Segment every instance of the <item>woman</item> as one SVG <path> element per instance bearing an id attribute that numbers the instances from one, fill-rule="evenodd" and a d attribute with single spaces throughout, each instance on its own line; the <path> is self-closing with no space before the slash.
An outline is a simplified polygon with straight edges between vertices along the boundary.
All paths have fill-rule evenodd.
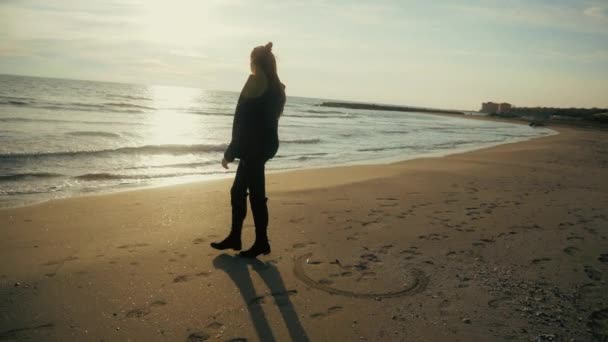
<path id="1" fill-rule="evenodd" d="M 241 232 L 247 209 L 247 191 L 249 191 L 249 199 L 254 219 L 256 238 L 252 247 L 248 250 L 240 252 L 240 256 L 254 258 L 261 254 L 269 254 L 271 250 L 267 235 L 268 218 L 267 199 L 265 195 L 265 163 L 275 155 L 279 147 L 278 132 L 278 120 L 283 111 L 286 99 L 284 87 L 277 74 L 276 61 L 272 51 L 272 42 L 268 44 L 254 48 L 250 57 L 251 73 L 240 95 L 234 117 L 231 142 L 225 152 L 222 162 L 222 166 L 227 169 L 229 164 L 236 158 L 240 159 L 231 192 L 232 222 L 230 234 L 223 241 L 210 243 L 212 247 L 219 250 L 231 249 L 236 250 L 241 250 Z"/>

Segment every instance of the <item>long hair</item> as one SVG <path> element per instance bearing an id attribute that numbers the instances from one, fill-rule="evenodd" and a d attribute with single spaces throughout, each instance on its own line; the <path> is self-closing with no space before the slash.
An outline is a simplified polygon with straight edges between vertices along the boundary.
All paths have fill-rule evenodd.
<path id="1" fill-rule="evenodd" d="M 256 47 L 252 50 L 250 58 L 251 58 L 251 65 L 252 73 L 257 74 L 255 73 L 263 72 L 268 81 L 268 87 L 267 91 L 271 91 L 271 95 L 275 97 L 275 101 L 273 101 L 273 108 L 278 118 L 282 114 L 286 100 L 285 85 L 280 80 L 277 71 L 276 59 L 272 51 L 273 42 L 270 42 L 265 45 Z"/>

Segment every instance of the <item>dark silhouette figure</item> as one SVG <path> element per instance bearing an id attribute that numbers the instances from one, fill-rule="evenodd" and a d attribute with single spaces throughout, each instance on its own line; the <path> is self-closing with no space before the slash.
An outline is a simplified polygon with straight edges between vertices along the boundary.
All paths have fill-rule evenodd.
<path id="1" fill-rule="evenodd" d="M 276 60 L 272 52 L 272 42 L 266 45 L 255 47 L 251 53 L 251 74 L 241 92 L 236 109 L 233 124 L 232 139 L 224 154 L 222 165 L 227 169 L 227 164 L 236 158 L 240 159 L 233 185 L 231 189 L 232 223 L 230 234 L 223 241 L 210 243 L 212 247 L 221 250 L 230 249 L 241 250 L 241 230 L 247 211 L 247 197 L 248 193 L 254 220 L 256 237 L 253 247 L 238 254 L 242 256 L 254 258 L 261 254 L 269 254 L 271 250 L 267 236 L 268 218 L 267 200 L 265 190 L 265 163 L 275 156 L 279 146 L 278 131 L 278 122 L 286 101 L 284 86 L 277 75 Z"/>
<path id="2" fill-rule="evenodd" d="M 273 265 L 254 258 L 248 259 L 240 258 L 222 253 L 213 260 L 214 267 L 227 273 L 238 287 L 247 307 L 260 341 L 276 341 L 262 307 L 261 302 L 265 299 L 257 295 L 253 285 L 249 271 L 249 267 L 260 275 L 264 282 L 268 287 L 276 305 L 277 305 L 288 329 L 290 336 L 293 341 L 309 341 L 308 337 L 290 300 L 289 296 L 291 293 L 286 289 L 278 269 Z"/>

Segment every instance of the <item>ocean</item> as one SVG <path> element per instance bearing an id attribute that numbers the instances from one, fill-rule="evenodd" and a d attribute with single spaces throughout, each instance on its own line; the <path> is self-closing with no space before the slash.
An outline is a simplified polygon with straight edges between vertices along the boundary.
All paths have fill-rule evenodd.
<path id="1" fill-rule="evenodd" d="M 232 120 L 239 92 L 211 91 L 201 89 L 0 75 L 0 207 L 19 206 L 57 198 L 233 176 L 236 167 L 233 163 L 228 171 L 221 168 L 220 161 L 231 135 Z M 283 170 L 360 163 L 381 163 L 427 156 L 438 156 L 522 140 L 555 133 L 551 129 L 427 114 L 320 107 L 320 103 L 330 100 L 288 96 L 284 113 L 280 120 L 280 147 L 276 157 L 267 164 L 267 170 Z"/>

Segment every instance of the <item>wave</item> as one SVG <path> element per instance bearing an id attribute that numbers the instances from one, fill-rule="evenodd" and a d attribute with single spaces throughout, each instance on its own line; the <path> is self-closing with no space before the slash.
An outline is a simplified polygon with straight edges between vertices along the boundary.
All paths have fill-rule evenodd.
<path id="1" fill-rule="evenodd" d="M 20 101 L 25 100 L 27 101 L 34 100 L 34 98 L 28 97 L 18 96 L 0 95 L 0 99 L 5 100 L 16 100 Z"/>
<path id="2" fill-rule="evenodd" d="M 316 144 L 321 143 L 321 140 L 319 139 L 296 139 L 294 140 L 283 140 L 279 141 L 282 143 L 291 144 Z"/>
<path id="3" fill-rule="evenodd" d="M 54 110 L 63 110 L 76 111 L 95 112 L 102 111 L 120 113 L 126 113 L 137 114 L 146 113 L 146 110 L 136 109 L 118 109 L 106 107 L 99 107 L 91 105 L 92 106 L 75 106 L 73 107 L 61 105 L 44 105 L 40 106 L 31 106 L 35 108 Z M 93 109 L 84 109 L 87 107 L 93 107 Z"/>
<path id="4" fill-rule="evenodd" d="M 12 100 L 6 101 L 7 104 L 22 106 L 22 105 L 26 105 L 30 104 L 28 102 Z"/>
<path id="5" fill-rule="evenodd" d="M 283 155 L 279 154 L 274 157 L 274 159 L 280 159 L 284 158 L 288 160 L 302 161 L 312 159 L 318 159 L 318 157 L 327 155 L 330 153 L 321 152 L 317 152 L 319 153 L 306 153 L 298 154 L 294 156 L 289 155 L 291 156 Z"/>
<path id="6" fill-rule="evenodd" d="M 0 154 L 0 159 L 47 157 L 99 156 L 117 154 L 131 154 L 135 155 L 140 154 L 166 154 L 177 155 L 201 153 L 222 152 L 226 150 L 227 144 L 208 145 L 202 144 L 188 145 L 167 144 L 169 145 L 149 145 L 133 147 L 124 147 L 115 149 L 111 149 L 84 151 L 67 151 L 49 152 L 27 153 L 16 153 Z"/>
<path id="7" fill-rule="evenodd" d="M 222 116 L 234 116 L 234 113 L 230 112 L 231 113 L 210 112 L 201 110 L 188 110 L 185 112 L 192 114 L 203 115 Z"/>
<path id="8" fill-rule="evenodd" d="M 309 115 L 288 114 L 285 114 L 286 117 L 305 118 L 320 118 L 324 119 L 329 118 L 339 118 L 344 119 L 355 118 L 358 116 L 350 114 L 336 115 L 313 115 L 315 114 Z"/>
<path id="9" fill-rule="evenodd" d="M 0 175 L 0 182 L 17 181 L 26 179 L 39 178 L 39 179 L 54 178 L 62 177 L 63 175 L 55 173 L 39 172 L 41 173 L 23 173 L 4 175 Z"/>
<path id="10" fill-rule="evenodd" d="M 78 131 L 76 132 L 72 132 L 66 133 L 67 135 L 80 136 L 85 136 L 104 137 L 114 138 L 118 138 L 122 137 L 118 134 L 109 132 L 86 131 Z"/>
<path id="11" fill-rule="evenodd" d="M 145 180 L 159 178 L 168 178 L 189 176 L 200 175 L 208 175 L 222 173 L 226 173 L 223 171 L 209 171 L 205 172 L 174 173 L 154 174 L 124 174 L 102 173 L 90 173 L 77 176 L 73 177 L 74 179 L 84 181 L 93 181 L 116 180 L 126 180 L 130 179 L 137 180 Z"/>
<path id="12" fill-rule="evenodd" d="M 0 118 L 0 122 L 34 122 L 57 123 L 70 123 L 89 124 L 93 124 L 98 125 L 96 124 L 125 125 L 138 125 L 136 126 L 146 125 L 143 123 L 130 122 L 118 121 L 91 121 L 73 120 L 51 119 L 37 119 L 31 118 L 9 117 L 4 118 Z"/>
<path id="13" fill-rule="evenodd" d="M 123 95 L 112 94 L 108 94 L 107 93 L 106 98 L 118 98 L 136 100 L 146 100 L 148 101 L 153 99 L 147 97 L 141 96 Z"/>
<path id="14" fill-rule="evenodd" d="M 378 152 L 388 150 L 396 150 L 400 149 L 415 148 L 413 149 L 420 148 L 415 146 L 409 145 L 403 145 L 401 146 L 393 146 L 381 147 L 371 148 L 357 149 L 358 152 Z"/>
<path id="15" fill-rule="evenodd" d="M 55 190 L 50 189 L 48 190 L 0 190 L 0 195 L 6 195 L 10 196 L 21 195 L 27 195 L 42 194 L 46 194 L 50 192 L 54 192 L 58 190 Z"/>
<path id="16" fill-rule="evenodd" d="M 4 99 L 0 100 L 0 105 L 19 106 L 35 108 L 41 109 L 56 110 L 83 111 L 105 111 L 121 113 L 143 113 L 156 110 L 157 108 L 153 107 L 121 102 L 93 103 L 69 102 L 61 102 L 37 100 L 32 99 L 27 101 L 20 99 L 15 99 L 4 97 Z"/>
<path id="17" fill-rule="evenodd" d="M 387 130 L 383 131 L 380 131 L 380 133 L 387 134 L 406 134 L 410 133 L 408 131 L 392 130 Z"/>
<path id="18" fill-rule="evenodd" d="M 469 144 L 490 144 L 498 142 L 502 142 L 505 140 L 501 139 L 494 139 L 492 140 L 458 140 L 450 142 L 442 143 L 437 144 L 433 145 L 433 148 L 451 148 L 462 145 Z"/>
<path id="19" fill-rule="evenodd" d="M 219 164 L 219 161 L 212 161 L 201 162 L 183 163 L 172 164 L 158 165 L 149 165 L 141 166 L 127 167 L 123 169 L 139 169 L 162 168 L 192 168 L 211 165 L 218 164 Z"/>
<path id="20" fill-rule="evenodd" d="M 125 103 L 114 103 L 110 102 L 112 103 L 104 103 L 104 106 L 118 107 L 123 108 L 134 108 L 151 110 L 155 110 L 158 108 L 152 107 L 139 105 L 135 104 Z"/>
<path id="21" fill-rule="evenodd" d="M 126 175 L 106 173 L 87 173 L 89 174 L 85 174 L 73 177 L 74 179 L 81 180 L 89 181 L 104 180 L 109 180 L 133 178 L 139 178 L 144 176 L 132 175 Z"/>
<path id="22" fill-rule="evenodd" d="M 309 113 L 324 114 L 338 114 L 351 115 L 340 111 L 333 111 L 331 110 L 327 111 L 315 110 L 312 109 L 304 111 Z"/>
<path id="23" fill-rule="evenodd" d="M 457 140 L 449 142 L 440 143 L 429 146 L 416 146 L 412 145 L 394 146 L 387 146 L 383 147 L 369 148 L 357 149 L 358 152 L 376 152 L 388 150 L 409 149 L 413 149 L 417 150 L 422 149 L 428 147 L 433 150 L 438 149 L 453 148 L 461 145 L 472 144 L 488 144 L 505 141 L 501 139 L 494 139 L 492 140 Z"/>

